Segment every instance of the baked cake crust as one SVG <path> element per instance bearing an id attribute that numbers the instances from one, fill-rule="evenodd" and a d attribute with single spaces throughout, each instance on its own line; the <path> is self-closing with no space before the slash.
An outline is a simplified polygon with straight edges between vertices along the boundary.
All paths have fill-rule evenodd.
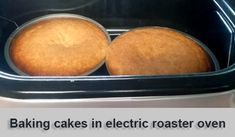
<path id="1" fill-rule="evenodd" d="M 109 44 L 109 40 L 106 34 L 100 27 L 93 23 L 89 21 L 82 19 L 70 17 L 65 17 L 61 18 L 54 18 L 42 20 L 26 27 L 18 33 L 12 40 L 9 51 L 10 57 L 15 66 L 25 73 L 30 75 L 45 76 L 68 76 L 85 75 L 89 73 L 93 70 L 100 66 L 104 61 L 106 55 L 106 51 Z"/>
<path id="2" fill-rule="evenodd" d="M 106 58 L 106 65 L 108 70 L 110 74 L 115 75 L 128 75 L 169 74 L 175 74 L 192 73 L 212 71 L 211 59 L 202 47 L 196 42 L 187 36 L 182 33 L 176 31 L 172 29 L 157 27 L 145 27 L 132 30 L 121 35 L 114 40 L 109 48 Z"/>

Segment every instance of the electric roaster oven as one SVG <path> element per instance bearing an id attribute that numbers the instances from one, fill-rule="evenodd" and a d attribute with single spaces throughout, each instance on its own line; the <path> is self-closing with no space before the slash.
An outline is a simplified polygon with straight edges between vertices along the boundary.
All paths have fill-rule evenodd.
<path id="1" fill-rule="evenodd" d="M 0 1 L 0 107 L 235 107 L 235 4 L 234 0 L 173 0 L 169 1 L 161 0 L 43 0 L 39 1 L 21 0 Z"/>

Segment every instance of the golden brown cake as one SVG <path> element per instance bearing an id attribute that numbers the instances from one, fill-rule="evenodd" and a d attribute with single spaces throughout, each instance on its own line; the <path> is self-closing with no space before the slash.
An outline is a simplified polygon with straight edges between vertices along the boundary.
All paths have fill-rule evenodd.
<path id="1" fill-rule="evenodd" d="M 30 75 L 51 76 L 66 76 L 85 75 L 91 72 L 101 65 L 104 61 L 106 53 L 106 50 L 109 44 L 109 40 L 107 36 L 103 30 L 96 24 L 92 22 L 82 19 L 71 17 L 59 17 L 57 18 L 45 19 L 26 27 L 17 34 L 12 41 L 10 46 L 9 53 L 10 58 L 17 68 L 18 68 L 23 72 Z"/>
<path id="2" fill-rule="evenodd" d="M 158 27 L 144 27 L 142 28 L 138 28 L 125 33 L 118 37 L 112 42 L 107 54 L 106 59 L 106 65 L 108 70 L 110 74 L 115 75 L 126 75 L 165 74 L 178 74 L 189 73 L 206 72 L 212 70 L 212 66 L 211 59 L 201 46 L 196 42 L 184 34 L 171 29 Z"/>

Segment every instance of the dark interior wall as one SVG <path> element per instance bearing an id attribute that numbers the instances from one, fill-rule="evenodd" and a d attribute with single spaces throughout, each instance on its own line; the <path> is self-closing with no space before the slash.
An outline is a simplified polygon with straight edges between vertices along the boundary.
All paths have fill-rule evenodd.
<path id="1" fill-rule="evenodd" d="M 208 46 L 216 56 L 219 61 L 221 68 L 226 68 L 229 56 L 229 42 L 231 35 L 218 15 L 213 0 L 169 0 L 171 1 L 163 0 L 42 0 L 38 1 L 34 0 L 9 0 L 5 1 L 0 1 L 0 16 L 3 16 L 15 21 L 16 23 L 20 25 L 36 17 L 52 13 L 73 13 L 83 15 L 92 18 L 99 22 L 107 28 L 131 28 L 143 26 L 161 26 L 174 28 L 187 33 L 197 38 Z M 14 73 L 7 65 L 3 55 L 4 45 L 8 37 L 15 28 L 14 24 L 4 20 L 0 19 L 0 70 L 5 72 Z"/>

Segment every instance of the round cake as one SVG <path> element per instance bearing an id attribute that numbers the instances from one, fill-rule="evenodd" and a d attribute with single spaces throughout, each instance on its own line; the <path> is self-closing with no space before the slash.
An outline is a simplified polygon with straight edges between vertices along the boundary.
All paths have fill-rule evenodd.
<path id="1" fill-rule="evenodd" d="M 91 73 L 98 68 L 104 63 L 107 48 L 110 42 L 110 40 L 103 28 L 98 24 L 86 19 L 74 16 L 60 16 L 56 17 L 50 16 L 45 17 L 26 26 L 15 35 L 11 41 L 9 49 L 9 57 L 11 61 L 19 70 L 28 75 L 45 76 L 69 76 L 86 75 Z"/>
<path id="2" fill-rule="evenodd" d="M 194 40 L 187 35 L 172 29 L 159 27 L 145 27 L 141 28 L 137 28 L 123 34 L 118 37 L 112 42 L 110 47 L 107 53 L 106 60 L 106 65 L 108 70 L 111 75 L 154 75 L 175 74 L 194 73 L 211 71 L 213 67 L 211 59 L 205 50 Z"/>

